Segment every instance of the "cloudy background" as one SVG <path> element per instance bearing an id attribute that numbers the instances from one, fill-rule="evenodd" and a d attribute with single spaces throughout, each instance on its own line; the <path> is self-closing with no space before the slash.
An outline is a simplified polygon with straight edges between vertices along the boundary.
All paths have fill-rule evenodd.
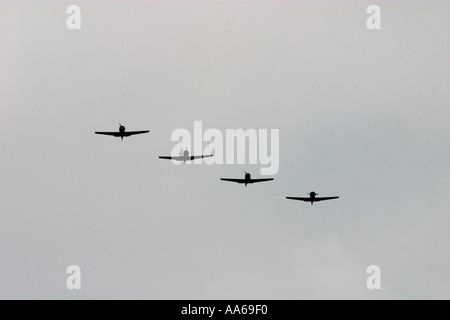
<path id="1" fill-rule="evenodd" d="M 448 1 L 378 2 L 382 11 L 382 30 L 368 31 L 366 8 L 373 2 L 357 1 L 145 1 L 80 1 L 82 30 L 68 31 L 66 8 L 72 1 L 0 1 L 0 298 L 125 299 L 291 299 L 319 298 L 394 299 L 449 299 L 450 149 L 449 109 L 450 93 L 450 7 Z M 179 127 L 193 130 L 193 121 L 202 119 L 204 128 L 280 129 L 280 169 L 273 182 L 245 186 L 219 181 L 221 177 L 242 177 L 244 169 L 259 176 L 259 165 L 175 165 L 157 158 L 172 150 L 171 132 Z M 94 131 L 117 131 L 119 121 L 130 130 L 150 130 L 149 134 L 123 139 L 94 135 Z M 302 196 L 313 190 L 324 196 L 340 195 L 339 200 L 311 204 L 286 200 L 284 196 Z M 373 264 L 380 265 L 382 290 L 371 291 L 366 288 L 366 267 Z M 68 291 L 66 267 L 73 264 L 82 267 L 82 290 Z"/>

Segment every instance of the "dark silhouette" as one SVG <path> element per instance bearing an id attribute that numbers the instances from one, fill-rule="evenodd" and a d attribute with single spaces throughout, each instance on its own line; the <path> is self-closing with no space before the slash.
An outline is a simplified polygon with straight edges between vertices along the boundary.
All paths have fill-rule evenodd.
<path id="1" fill-rule="evenodd" d="M 160 156 L 159 159 L 165 159 L 170 160 L 183 161 L 184 163 L 187 161 L 191 161 L 197 159 L 205 158 L 214 156 L 213 154 L 209 155 L 205 155 L 191 156 L 190 157 L 189 152 L 187 149 L 183 152 L 183 156 Z"/>
<path id="2" fill-rule="evenodd" d="M 327 197 L 317 197 L 315 196 L 319 194 L 313 191 L 309 193 L 310 197 L 286 197 L 286 199 L 297 200 L 308 202 L 312 202 L 311 203 L 312 206 L 314 201 L 315 202 L 326 200 L 337 199 L 339 198 L 339 196 Z"/>
<path id="3" fill-rule="evenodd" d="M 95 134 L 108 135 L 110 135 L 116 137 L 121 137 L 121 140 L 123 140 L 123 137 L 128 137 L 132 135 L 147 133 L 149 132 L 149 130 L 141 131 L 126 131 L 125 126 L 124 126 L 119 123 L 119 132 L 95 132 Z"/>
<path id="4" fill-rule="evenodd" d="M 247 185 L 248 184 L 255 183 L 259 182 L 270 181 L 274 180 L 274 178 L 253 179 L 251 179 L 251 174 L 244 171 L 245 175 L 245 178 L 243 179 L 225 178 L 221 178 L 222 181 L 237 182 L 235 183 L 245 184 L 246 187 Z"/>

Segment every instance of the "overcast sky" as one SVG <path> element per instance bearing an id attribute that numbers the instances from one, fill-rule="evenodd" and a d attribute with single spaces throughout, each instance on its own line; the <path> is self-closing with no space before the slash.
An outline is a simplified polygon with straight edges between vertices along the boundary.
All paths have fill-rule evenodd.
<path id="1" fill-rule="evenodd" d="M 0 1 L 0 299 L 132 299 L 295 299 L 324 298 L 389 299 L 450 298 L 450 199 L 450 59 L 450 1 L 377 1 L 381 9 L 381 30 L 369 31 L 366 26 L 368 1 L 209 1 Z M 169 154 L 176 143 L 170 140 L 172 132 L 180 127 L 192 131 L 195 120 L 203 121 L 203 128 L 280 129 L 280 169 L 273 182 L 245 186 L 220 181 L 221 177 L 242 177 L 244 169 L 258 178 L 260 165 L 174 165 L 157 157 Z M 97 131 L 117 131 L 119 121 L 130 130 L 151 130 L 148 134 L 123 139 L 93 134 Z M 304 196 L 313 189 L 322 196 L 340 195 L 340 199 L 315 204 L 286 200 L 285 196 Z M 66 29 L 66 7 L 76 2 L 81 8 L 81 30 Z M 66 267 L 74 264 L 80 266 L 82 289 L 71 291 L 66 288 Z M 380 265 L 382 290 L 368 291 L 366 269 L 370 265 Z"/>

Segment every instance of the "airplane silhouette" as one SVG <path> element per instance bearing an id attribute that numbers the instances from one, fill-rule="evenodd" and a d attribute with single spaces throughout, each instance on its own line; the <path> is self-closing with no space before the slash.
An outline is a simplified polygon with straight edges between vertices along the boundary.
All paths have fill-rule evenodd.
<path id="1" fill-rule="evenodd" d="M 197 159 L 205 158 L 214 156 L 213 154 L 209 155 L 205 155 L 191 156 L 190 157 L 189 152 L 187 149 L 183 152 L 183 156 L 160 156 L 159 159 L 165 159 L 169 160 L 184 161 L 182 162 L 186 163 L 186 161 L 191 161 Z"/>
<path id="2" fill-rule="evenodd" d="M 286 199 L 297 200 L 308 202 L 312 202 L 311 203 L 312 206 L 314 201 L 315 202 L 326 200 L 337 199 L 339 198 L 339 196 L 327 197 L 317 197 L 315 196 L 319 194 L 313 191 L 309 193 L 310 197 L 286 197 Z"/>
<path id="3" fill-rule="evenodd" d="M 235 182 L 241 184 L 245 184 L 246 187 L 248 183 L 249 184 L 260 182 L 269 181 L 271 181 L 275 179 L 273 178 L 253 179 L 251 179 L 251 174 L 244 171 L 245 175 L 245 178 L 243 179 L 225 178 L 221 178 L 222 182 L 223 181 Z"/>
<path id="4" fill-rule="evenodd" d="M 132 135 L 147 133 L 149 132 L 149 130 L 141 131 L 126 131 L 125 126 L 124 126 L 119 123 L 119 132 L 95 132 L 95 134 L 108 135 L 110 135 L 116 137 L 121 137 L 122 142 L 123 141 L 123 137 L 128 137 Z"/>

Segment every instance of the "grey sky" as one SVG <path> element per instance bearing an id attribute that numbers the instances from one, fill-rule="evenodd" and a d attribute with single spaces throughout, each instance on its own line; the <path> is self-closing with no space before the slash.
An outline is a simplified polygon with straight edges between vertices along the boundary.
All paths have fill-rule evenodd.
<path id="1" fill-rule="evenodd" d="M 66 7 L 74 2 L 0 1 L 0 298 L 64 298 L 222 299 L 381 298 L 450 298 L 449 253 L 450 130 L 449 126 L 450 76 L 449 1 L 378 2 L 382 12 L 382 30 L 370 32 L 366 27 L 366 7 L 373 2 L 235 1 L 78 2 L 82 12 L 82 30 L 69 32 L 66 27 Z M 175 165 L 156 157 L 170 153 L 175 143 L 170 141 L 171 132 L 179 127 L 193 130 L 193 121 L 202 119 L 204 128 L 280 129 L 280 171 L 273 182 L 244 186 L 218 181 L 222 177 L 242 177 L 244 169 L 258 176 L 259 166 L 231 165 Z M 342 198 L 313 205 L 285 200 L 285 196 L 301 196 L 313 190 L 322 195 L 338 195 Z M 117 130 L 119 121 L 130 130 L 150 130 L 149 134 L 123 139 L 94 135 L 94 131 Z M 382 267 L 382 290 L 370 292 L 366 287 L 366 267 L 374 263 Z M 82 269 L 82 291 L 68 291 L 66 268 L 73 263 Z"/>

